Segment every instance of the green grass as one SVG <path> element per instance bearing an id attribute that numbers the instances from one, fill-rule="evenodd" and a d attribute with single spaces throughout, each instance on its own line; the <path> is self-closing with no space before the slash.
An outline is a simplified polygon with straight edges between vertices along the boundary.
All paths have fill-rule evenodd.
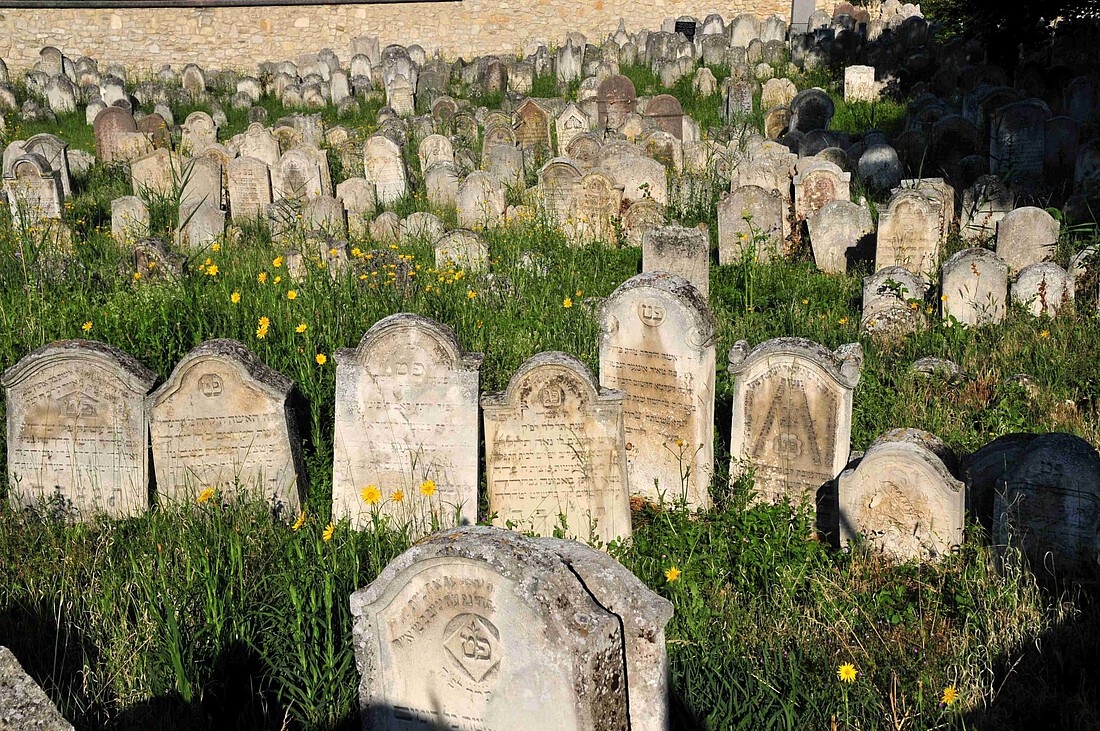
<path id="1" fill-rule="evenodd" d="M 594 245 L 576 249 L 541 219 L 487 232 L 494 275 L 510 280 L 508 289 L 466 272 L 435 271 L 431 244 L 413 241 L 391 250 L 367 240 L 350 241 L 354 256 L 348 275 L 334 280 L 321 269 L 292 284 L 270 238 L 249 227 L 236 242 L 191 255 L 190 272 L 180 283 L 156 282 L 121 266 L 126 252 L 109 238 L 110 200 L 131 191 L 124 171 L 97 168 L 77 185 L 65 216 L 76 232 L 72 263 L 63 279 L 46 275 L 48 253 L 31 233 L 14 231 L 0 213 L 0 362 L 8 366 L 40 345 L 62 338 L 92 338 L 116 345 L 165 377 L 188 350 L 210 337 L 236 337 L 297 384 L 309 491 L 301 530 L 271 521 L 263 507 L 226 500 L 152 510 L 139 518 L 72 525 L 0 508 L 0 637 L 79 729 L 359 728 L 347 598 L 410 544 L 400 525 L 356 533 L 339 524 L 328 542 L 322 536 L 331 510 L 335 361 L 317 365 L 316 356 L 354 345 L 374 322 L 396 311 L 416 312 L 450 325 L 466 350 L 483 352 L 482 392 L 502 389 L 521 362 L 543 350 L 563 350 L 598 368 L 598 325 L 586 299 L 605 297 L 640 268 L 640 251 Z M 963 454 L 1011 431 L 1069 431 L 1100 443 L 1100 385 L 1095 360 L 1100 324 L 1094 308 L 1041 321 L 1014 310 L 1003 325 L 970 331 L 942 325 L 932 296 L 923 329 L 899 343 L 879 343 L 859 335 L 861 274 L 824 275 L 802 254 L 790 260 L 711 267 L 710 301 L 718 326 L 715 508 L 700 514 L 650 505 L 635 512 L 633 541 L 613 554 L 677 608 L 667 633 L 675 729 L 853 729 L 1096 728 L 1100 614 L 1090 589 L 1039 582 L 1029 571 L 996 573 L 990 549 L 974 527 L 959 550 L 938 566 L 889 565 L 863 549 L 840 553 L 813 539 L 812 518 L 801 506 L 749 506 L 752 480 L 729 474 L 731 387 L 724 356 L 736 341 L 800 335 L 832 348 L 859 340 L 867 355 L 853 413 L 853 449 L 864 450 L 882 431 L 903 426 L 928 429 Z M 908 366 L 923 355 L 953 359 L 968 376 L 955 386 L 913 377 Z M 717 98 L 691 99 L 689 80 L 671 91 L 710 128 L 717 124 Z M 400 288 L 373 252 L 405 256 L 416 274 Z M 704 201 L 669 214 L 716 230 L 713 201 Z M 75 115 L 52 127 L 77 147 L 88 143 Z M 658 91 L 650 71 L 627 68 L 641 95 Z M 164 200 L 154 212 L 154 229 L 166 234 L 173 211 Z M 394 207 L 403 215 L 428 206 L 416 190 Z M 362 135 L 374 130 L 370 107 L 347 123 Z M 864 125 L 860 110 L 838 104 L 839 124 Z M 847 686 L 835 674 L 842 663 L 854 663 L 858 678 Z M 945 686 L 955 685 L 962 698 L 950 708 L 938 702 Z M 244 129 L 244 112 L 228 110 L 227 134 Z M 1039 387 L 1032 394 L 1009 380 L 1026 372 Z M 1088 243 L 1087 233 L 1064 241 L 1062 256 Z M 545 273 L 522 266 L 525 255 L 545 264 Z M 261 316 L 272 322 L 264 338 L 256 334 Z M 684 572 L 675 583 L 664 578 L 673 565 Z M 287 111 L 265 98 L 273 119 Z M 454 210 L 435 211 L 453 223 Z"/>

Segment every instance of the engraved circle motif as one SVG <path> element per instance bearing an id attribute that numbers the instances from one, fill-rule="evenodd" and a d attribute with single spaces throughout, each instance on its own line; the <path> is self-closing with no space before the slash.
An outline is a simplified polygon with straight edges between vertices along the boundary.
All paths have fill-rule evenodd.
<path id="1" fill-rule="evenodd" d="M 639 317 L 643 324 L 653 327 L 658 327 L 665 321 L 665 311 L 663 307 L 655 303 L 641 302 L 638 307 L 638 311 Z"/>

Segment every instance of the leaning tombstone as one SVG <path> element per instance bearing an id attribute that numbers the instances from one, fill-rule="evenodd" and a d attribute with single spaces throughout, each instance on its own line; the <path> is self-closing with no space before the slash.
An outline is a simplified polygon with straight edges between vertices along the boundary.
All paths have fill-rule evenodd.
<path id="1" fill-rule="evenodd" d="M 64 195 L 58 178 L 41 156 L 34 154 L 25 154 L 18 158 L 12 166 L 11 176 L 4 176 L 4 191 L 8 201 L 13 225 L 17 228 L 29 228 L 48 220 L 58 220 L 62 218 L 64 199 Z"/>
<path id="2" fill-rule="evenodd" d="M 1008 288 L 1008 266 L 1002 259 L 989 250 L 980 248 L 969 248 L 956 253 L 943 265 L 941 279 L 942 287 L 943 317 L 971 327 L 1000 323 L 1006 315 Z"/>
<path id="3" fill-rule="evenodd" d="M 962 542 L 965 516 L 965 486 L 951 474 L 957 461 L 949 449 L 934 435 L 918 429 L 895 429 L 880 436 L 854 466 L 844 471 L 838 479 L 839 511 L 839 528 L 842 544 L 849 544 L 860 536 L 875 550 L 896 561 L 941 559 Z"/>
<path id="4" fill-rule="evenodd" d="M 875 263 L 876 270 L 894 266 L 902 266 L 915 273 L 931 272 L 938 264 L 941 253 L 940 212 L 935 202 L 916 190 L 902 189 L 892 196 L 886 209 L 879 214 Z"/>
<path id="5" fill-rule="evenodd" d="M 864 353 L 859 343 L 845 345 L 832 352 L 814 342 L 798 338 L 779 338 L 767 341 L 751 349 L 745 341 L 736 342 L 729 355 L 729 371 L 733 380 L 732 457 L 731 473 L 740 474 L 744 469 L 751 470 L 757 499 L 764 502 L 778 502 L 787 499 L 794 503 L 804 500 L 814 504 L 819 490 L 838 476 L 848 462 L 852 421 L 852 394 L 860 379 Z"/>
<path id="6" fill-rule="evenodd" d="M 72 196 L 71 177 L 68 159 L 68 143 L 55 135 L 46 133 L 40 133 L 30 137 L 23 142 L 23 150 L 28 154 L 36 154 L 41 156 L 58 177 L 64 197 Z"/>
<path id="7" fill-rule="evenodd" d="M 7 647 L 0 647 L 0 712 L 0 728 L 13 730 L 20 729 L 39 731 L 73 731 L 73 727 L 61 714 L 40 686 L 25 672 L 15 656 Z M 661 634 L 663 637 L 663 623 L 661 623 Z"/>
<path id="8" fill-rule="evenodd" d="M 1036 317 L 1044 315 L 1054 317 L 1063 307 L 1072 306 L 1075 294 L 1072 280 L 1066 271 L 1053 262 L 1040 262 L 1023 268 L 1018 274 L 1011 288 L 1011 299 Z"/>
<path id="9" fill-rule="evenodd" d="M 131 186 L 134 195 L 147 196 L 171 196 L 178 184 L 181 173 L 179 159 L 175 157 L 166 149 L 156 149 L 150 153 L 130 162 Z"/>
<path id="10" fill-rule="evenodd" d="M 177 234 L 177 246 L 186 251 L 202 251 L 214 243 L 225 233 L 225 212 L 215 205 L 205 202 L 181 204 L 179 211 L 179 226 Z"/>
<path id="11" fill-rule="evenodd" d="M 927 275 L 914 273 L 904 267 L 891 265 L 863 278 L 863 297 L 861 323 L 861 331 L 885 340 L 896 340 L 920 329 L 924 324 L 922 311 L 931 284 Z"/>
<path id="12" fill-rule="evenodd" d="M 451 329 L 433 320 L 406 313 L 387 316 L 369 329 L 355 349 L 337 350 L 336 418 L 333 478 L 333 517 L 347 517 L 355 529 L 370 526 L 375 511 L 421 536 L 457 514 L 466 524 L 477 520 L 479 482 L 477 404 L 481 354 L 464 352 Z"/>
<path id="13" fill-rule="evenodd" d="M 86 340 L 55 341 L 34 351 L 6 370 L 0 380 L 7 393 L 7 456 L 11 503 L 35 508 L 43 501 L 60 501 L 58 506 L 66 513 L 85 518 L 99 512 L 115 517 L 132 517 L 144 512 L 148 506 L 148 422 L 142 403 L 158 376 L 127 354 L 107 344 Z"/>
<path id="14" fill-rule="evenodd" d="M 846 200 L 834 200 L 827 203 L 807 219 L 807 228 L 816 265 L 820 271 L 831 273 L 845 273 L 852 262 L 873 250 L 875 229 L 869 208 L 865 205 L 859 205 Z"/>
<path id="15" fill-rule="evenodd" d="M 574 244 L 582 244 L 599 241 L 614 246 L 618 244 L 618 239 L 615 222 L 620 213 L 623 196 L 623 186 L 616 184 L 615 180 L 605 173 L 597 169 L 575 180 L 571 202 L 570 215 L 566 227 L 567 238 Z"/>
<path id="16" fill-rule="evenodd" d="M 828 202 L 838 200 L 845 201 L 850 200 L 850 189 L 851 173 L 845 172 L 838 166 L 826 160 L 815 160 L 804 167 L 794 178 L 795 213 L 804 219 L 814 214 Z"/>
<path id="17" fill-rule="evenodd" d="M 459 186 L 455 201 L 459 227 L 477 229 L 495 227 L 501 223 L 506 209 L 506 193 L 497 180 L 484 171 L 476 171 L 465 178 Z"/>
<path id="18" fill-rule="evenodd" d="M 613 560 L 586 546 L 549 539 L 535 539 L 489 527 L 456 528 L 421 542 L 394 560 L 371 585 L 351 595 L 351 607 L 357 662 L 362 671 L 359 702 L 365 728 L 386 729 L 449 727 L 570 731 L 656 731 L 668 725 L 667 662 L 662 636 L 672 608 Z M 552 719 L 546 715 L 547 702 L 555 710 Z"/>
<path id="19" fill-rule="evenodd" d="M 1044 210 L 1033 206 L 1025 206 L 1006 213 L 996 224 L 996 245 L 997 255 L 1003 259 L 1013 271 L 1019 271 L 1030 265 L 1052 258 L 1060 231 L 1060 223 Z"/>
<path id="20" fill-rule="evenodd" d="M 631 526 L 623 420 L 624 392 L 600 387 L 588 369 L 573 357 L 561 352 L 543 352 L 527 360 L 514 374 L 504 392 L 484 394 L 481 399 L 484 422 L 485 455 L 489 508 L 496 524 L 531 531 L 538 535 L 552 535 L 559 531 L 569 536 L 603 543 L 630 538 Z"/>
<path id="21" fill-rule="evenodd" d="M 735 188 L 732 193 L 723 196 L 717 205 L 719 256 L 719 264 L 733 264 L 751 251 L 755 260 L 768 261 L 784 254 L 786 206 L 782 194 L 778 191 L 765 189 L 755 185 L 746 185 Z"/>
<path id="22" fill-rule="evenodd" d="M 179 199 L 181 208 L 191 205 L 205 204 L 219 209 L 222 202 L 222 166 L 216 159 L 201 157 L 184 160 L 182 164 L 179 175 L 180 188 Z"/>
<path id="23" fill-rule="evenodd" d="M 625 391 L 624 409 L 627 464 L 631 491 L 653 501 L 683 502 L 694 509 L 710 506 L 709 486 L 713 470 L 715 323 L 706 301 L 688 281 L 673 274 L 654 272 L 637 275 L 618 287 L 600 307 L 600 377 L 603 387 Z"/>
<path id="24" fill-rule="evenodd" d="M 993 512 L 995 496 L 998 484 L 1018 464 L 1020 452 L 1039 435 L 1029 433 L 1010 433 L 995 439 L 964 458 L 961 465 L 962 476 L 967 486 L 967 511 L 988 532 L 992 531 Z"/>
<path id="25" fill-rule="evenodd" d="M 111 208 L 112 235 L 117 242 L 133 242 L 148 235 L 150 220 L 148 208 L 142 199 L 136 196 L 123 196 L 112 201 Z"/>
<path id="26" fill-rule="evenodd" d="M 275 514 L 284 517 L 298 515 L 305 476 L 293 413 L 287 400 L 294 386 L 291 380 L 262 363 L 245 345 L 232 339 L 208 340 L 185 354 L 164 383 L 147 398 L 157 498 L 166 502 L 193 500 L 206 488 L 215 488 L 224 494 L 247 495 L 267 503 Z"/>
<path id="27" fill-rule="evenodd" d="M 819 88 L 811 88 L 799 92 L 791 101 L 790 105 L 791 112 L 790 129 L 805 133 L 815 130 L 824 130 L 828 128 L 835 111 L 835 106 L 828 94 Z"/>
<path id="28" fill-rule="evenodd" d="M 1061 433 L 1039 435 L 1020 451 L 1015 467 L 998 482 L 994 506 L 994 539 L 999 547 L 1018 546 L 1036 571 L 1045 570 L 1060 574 L 1083 574 L 1094 570 L 1099 560 L 1097 538 L 1100 533 L 1100 455 L 1092 445 L 1077 436 Z"/>
<path id="29" fill-rule="evenodd" d="M 684 278 L 697 290 L 705 302 L 709 295 L 709 279 L 710 243 L 707 234 L 697 228 L 685 228 L 678 226 L 659 226 L 650 230 L 642 237 L 642 273 L 655 272 L 667 272 Z"/>
<path id="30" fill-rule="evenodd" d="M 875 70 L 873 66 L 854 65 L 845 67 L 844 74 L 843 94 L 845 103 L 849 103 L 858 101 L 872 103 L 877 101 L 881 90 L 875 79 Z"/>
<path id="31" fill-rule="evenodd" d="M 98 113 L 93 123 L 93 129 L 96 145 L 96 157 L 102 163 L 107 164 L 115 161 L 120 134 L 137 132 L 137 126 L 132 114 L 125 109 L 115 106 L 108 106 Z"/>

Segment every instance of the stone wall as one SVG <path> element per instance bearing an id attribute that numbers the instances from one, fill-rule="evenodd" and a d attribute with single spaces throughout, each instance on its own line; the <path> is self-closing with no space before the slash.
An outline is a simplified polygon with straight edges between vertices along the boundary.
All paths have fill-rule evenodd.
<path id="1" fill-rule="evenodd" d="M 365 34 L 378 36 L 383 47 L 389 43 L 420 44 L 430 53 L 437 49 L 449 57 L 522 52 L 533 40 L 559 45 L 568 31 L 579 31 L 601 41 L 625 17 L 630 32 L 643 28 L 659 28 L 665 18 L 691 14 L 701 20 L 714 11 L 728 19 L 745 11 L 764 17 L 775 14 L 790 20 L 791 0 L 490 0 L 465 0 L 457 2 L 357 4 L 345 5 L 154 9 L 0 9 L 0 54 L 13 70 L 31 68 L 42 46 L 56 46 L 72 59 L 86 54 L 102 62 L 120 62 L 131 68 L 156 68 L 165 63 L 180 65 L 193 61 L 205 67 L 252 68 L 258 62 L 286 60 L 327 47 L 346 59 L 352 39 Z M 819 6 L 833 6 L 833 0 L 817 0 Z"/>

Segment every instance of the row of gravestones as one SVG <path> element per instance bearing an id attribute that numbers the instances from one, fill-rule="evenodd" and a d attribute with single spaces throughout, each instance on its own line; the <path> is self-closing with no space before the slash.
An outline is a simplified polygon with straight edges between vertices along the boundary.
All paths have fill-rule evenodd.
<path id="1" fill-rule="evenodd" d="M 563 353 L 540 353 L 520 366 L 503 392 L 478 395 L 479 354 L 465 353 L 447 327 L 415 315 L 395 314 L 373 325 L 356 348 L 337 351 L 333 516 L 365 528 L 379 512 L 420 532 L 457 512 L 472 521 L 478 502 L 478 406 L 482 413 L 489 512 L 499 524 L 521 526 L 546 536 L 563 524 L 571 535 L 604 542 L 630 536 L 629 494 L 707 508 L 713 471 L 715 328 L 709 309 L 696 287 L 675 273 L 647 272 L 625 282 L 602 304 L 599 382 L 579 361 Z M 9 482 L 13 499 L 31 504 L 57 498 L 80 514 L 99 511 L 122 517 L 147 509 L 150 450 L 160 500 L 185 500 L 206 487 L 250 491 L 285 516 L 298 512 L 304 476 L 288 398 L 293 385 L 236 341 L 218 340 L 201 344 L 184 357 L 163 385 L 149 394 L 158 377 L 123 352 L 94 341 L 62 341 L 37 350 L 6 371 Z M 732 452 L 736 465 L 751 466 L 758 495 L 766 501 L 815 499 L 848 465 L 853 391 L 860 377 L 862 350 L 853 343 L 832 353 L 809 341 L 783 337 L 752 348 L 742 341 L 730 351 L 729 370 L 733 379 Z M 894 557 L 940 556 L 961 537 L 966 496 L 955 480 L 933 481 L 926 470 L 894 465 L 909 478 L 889 483 L 900 495 L 883 502 L 854 497 L 852 490 L 884 490 L 880 473 L 855 467 L 857 479 L 838 480 L 839 511 L 820 510 L 824 530 L 848 538 L 861 532 Z M 1057 482 L 1027 486 L 1011 482 L 1030 499 L 1020 507 L 1024 525 L 1047 519 L 1049 496 L 1070 491 L 1080 506 L 1057 560 L 1075 564 L 1092 546 L 1073 531 L 1096 527 L 1097 485 L 1068 487 Z M 921 432 L 918 463 L 942 462 L 941 476 L 952 472 L 942 444 Z M 914 441 L 908 431 L 882 441 Z M 884 524 L 905 527 L 883 533 Z"/>

